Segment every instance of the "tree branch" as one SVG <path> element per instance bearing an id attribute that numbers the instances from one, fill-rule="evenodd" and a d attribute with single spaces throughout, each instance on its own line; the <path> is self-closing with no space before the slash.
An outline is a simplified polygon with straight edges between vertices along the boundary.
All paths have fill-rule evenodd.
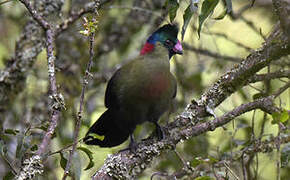
<path id="1" fill-rule="evenodd" d="M 290 28 L 289 30 L 290 24 L 290 2 L 287 0 L 272 0 L 275 11 L 279 18 L 280 24 L 286 36 L 288 36 L 288 41 L 290 41 Z"/>
<path id="2" fill-rule="evenodd" d="M 211 57 L 223 60 L 235 62 L 241 62 L 242 60 L 242 59 L 234 57 L 227 56 L 218 54 L 219 53 L 212 52 L 208 50 L 200 48 L 196 48 L 187 44 L 188 43 L 184 43 L 182 44 L 185 50 L 187 50 L 195 52 L 199 54 L 200 54 Z"/>
<path id="3" fill-rule="evenodd" d="M 90 72 L 93 63 L 94 55 L 94 48 L 93 50 L 94 45 L 95 27 L 92 31 L 90 28 L 89 33 L 89 54 L 90 56 L 85 73 L 85 75 L 83 79 L 83 84 L 81 93 L 80 100 L 79 110 L 77 114 L 76 122 L 73 139 L 74 140 L 73 144 L 72 149 L 70 152 L 68 160 L 66 164 L 66 166 L 63 177 L 62 179 L 65 180 L 66 178 L 69 174 L 70 168 L 72 161 L 73 156 L 77 146 L 79 133 L 81 124 L 83 109 L 84 99 L 86 87 L 87 87 L 90 76 L 92 76 Z M 97 10 L 100 2 L 97 0 L 95 0 L 94 4 L 94 8 L 95 16 L 99 15 L 98 14 Z M 94 16 L 93 19 L 91 21 L 92 23 L 96 23 L 96 19 Z"/>
<path id="4" fill-rule="evenodd" d="M 290 70 L 285 70 L 287 71 L 279 70 L 281 71 L 272 72 L 274 73 L 261 74 L 255 75 L 250 78 L 249 77 L 248 83 L 254 83 L 262 81 L 275 79 L 280 78 L 290 78 Z"/>
<path id="5" fill-rule="evenodd" d="M 184 112 L 180 115 L 176 117 L 174 121 L 165 127 L 165 138 L 161 141 L 157 141 L 154 137 L 150 137 L 146 140 L 139 143 L 137 151 L 134 155 L 127 151 L 122 152 L 109 156 L 102 167 L 93 175 L 92 179 L 113 179 L 112 177 L 119 179 L 130 179 L 135 178 L 152 162 L 153 158 L 159 155 L 162 151 L 174 149 L 177 143 L 184 139 L 199 135 L 222 125 L 233 119 L 232 115 L 238 115 L 256 108 L 262 109 L 268 112 L 273 112 L 274 110 L 270 105 L 272 101 L 267 98 L 260 99 L 237 108 L 221 117 L 209 122 L 194 124 L 199 121 L 208 114 L 205 109 L 213 109 L 221 103 L 238 89 L 247 84 L 248 79 L 260 70 L 272 62 L 277 60 L 283 56 L 290 54 L 290 47 L 288 44 L 287 38 L 278 27 L 271 34 L 264 44 L 263 47 L 250 54 L 247 58 L 220 77 L 218 81 L 205 92 L 198 101 L 188 105 Z"/>

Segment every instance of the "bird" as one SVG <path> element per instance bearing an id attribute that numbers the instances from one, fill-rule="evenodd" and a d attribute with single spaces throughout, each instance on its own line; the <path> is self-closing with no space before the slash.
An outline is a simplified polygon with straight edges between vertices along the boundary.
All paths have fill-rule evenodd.
<path id="1" fill-rule="evenodd" d="M 178 33 L 178 27 L 174 24 L 166 24 L 159 28 L 150 35 L 140 52 L 140 55 L 133 60 L 126 64 L 116 71 L 108 82 L 106 89 L 104 102 L 107 109 L 94 124 L 90 127 L 83 140 L 86 145 L 97 145 L 101 147 L 112 147 L 120 145 L 130 137 L 129 150 L 135 151 L 137 144 L 134 140 L 133 133 L 137 125 L 141 124 L 147 121 L 155 124 L 157 136 L 158 140 L 162 140 L 164 136 L 162 128 L 158 123 L 159 118 L 169 109 L 172 102 L 176 95 L 177 89 L 177 83 L 175 78 L 170 71 L 170 60 L 174 54 L 183 54 L 182 46 L 177 37 Z"/>

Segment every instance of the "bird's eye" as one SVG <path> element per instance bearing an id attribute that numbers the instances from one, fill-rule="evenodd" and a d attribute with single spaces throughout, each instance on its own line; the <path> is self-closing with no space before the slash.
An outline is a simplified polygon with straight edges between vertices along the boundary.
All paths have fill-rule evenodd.
<path id="1" fill-rule="evenodd" d="M 174 45 L 174 44 L 171 40 L 167 39 L 165 42 L 166 45 L 170 47 Z"/>

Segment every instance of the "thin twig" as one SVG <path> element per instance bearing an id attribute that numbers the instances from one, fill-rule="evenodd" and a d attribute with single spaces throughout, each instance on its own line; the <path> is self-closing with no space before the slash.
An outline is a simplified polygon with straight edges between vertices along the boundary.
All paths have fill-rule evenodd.
<path id="1" fill-rule="evenodd" d="M 286 71 L 281 70 L 279 71 L 278 71 L 271 73 L 261 74 L 255 75 L 250 78 L 249 78 L 248 82 L 250 83 L 254 83 L 262 81 L 274 79 L 281 78 L 290 78 L 290 70 L 284 70 Z"/>
<path id="2" fill-rule="evenodd" d="M 242 60 L 242 59 L 234 57 L 223 55 L 217 54 L 219 53 L 212 52 L 208 50 L 200 48 L 198 48 L 188 45 L 190 44 L 183 43 L 183 46 L 185 50 L 189 50 L 197 53 L 200 54 L 211 57 L 223 60 L 235 62 L 241 62 Z"/>
<path id="3" fill-rule="evenodd" d="M 286 90 L 290 87 L 290 80 L 289 82 L 276 91 L 273 95 L 274 95 L 274 98 L 276 98 Z"/>
<path id="4" fill-rule="evenodd" d="M 93 50 L 94 44 L 94 38 L 95 34 L 94 32 L 90 32 L 89 39 L 89 52 L 90 58 L 88 63 L 87 66 L 83 80 L 83 84 L 81 93 L 80 100 L 79 110 L 77 114 L 76 121 L 76 123 L 74 133 L 74 140 L 73 144 L 72 149 L 70 152 L 69 156 L 64 173 L 63 178 L 61 179 L 65 180 L 69 173 L 70 168 L 74 152 L 75 152 L 77 146 L 79 133 L 82 119 L 83 108 L 85 91 L 88 84 L 88 81 L 91 76 L 91 75 L 90 71 L 93 63 L 94 55 L 94 48 Z M 95 9 L 96 15 L 98 15 L 97 13 L 98 1 L 96 1 Z M 94 17 L 91 21 L 96 22 L 96 20 Z"/>
<path id="5" fill-rule="evenodd" d="M 235 178 L 235 179 L 239 180 L 239 178 L 234 172 L 234 170 L 233 172 L 229 166 L 228 166 L 226 162 L 223 163 L 224 165 Z"/>
<path id="6" fill-rule="evenodd" d="M 45 30 L 50 29 L 50 26 L 48 22 L 34 9 L 33 8 L 31 4 L 32 3 L 26 0 L 19 0 L 20 2 L 24 4 L 26 8 L 29 12 L 35 21 Z"/>
<path id="7" fill-rule="evenodd" d="M 12 172 L 15 176 L 17 173 L 15 169 L 14 170 L 15 165 L 14 167 L 9 160 L 5 157 L 6 156 L 1 153 L 1 156 L 2 158 L 6 163 L 12 171 Z"/>

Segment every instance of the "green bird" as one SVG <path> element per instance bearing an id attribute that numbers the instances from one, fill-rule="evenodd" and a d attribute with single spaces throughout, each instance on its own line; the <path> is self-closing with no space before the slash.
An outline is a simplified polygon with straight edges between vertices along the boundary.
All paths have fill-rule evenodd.
<path id="1" fill-rule="evenodd" d="M 174 54 L 182 54 L 183 52 L 180 41 L 177 39 L 178 29 L 176 25 L 166 24 L 155 31 L 147 40 L 141 51 L 139 56 L 116 71 L 108 83 L 105 94 L 105 105 L 107 109 L 95 123 L 89 129 L 83 141 L 89 145 L 97 145 L 101 147 L 113 147 L 119 145 L 124 142 L 130 137 L 129 149 L 133 151 L 136 147 L 133 137 L 133 133 L 137 125 L 147 121 L 154 123 L 156 127 L 156 133 L 159 140 L 163 139 L 163 133 L 162 129 L 158 123 L 160 116 L 169 109 L 171 103 L 176 96 L 177 86 L 176 80 L 170 71 L 170 65 L 169 61 Z"/>

